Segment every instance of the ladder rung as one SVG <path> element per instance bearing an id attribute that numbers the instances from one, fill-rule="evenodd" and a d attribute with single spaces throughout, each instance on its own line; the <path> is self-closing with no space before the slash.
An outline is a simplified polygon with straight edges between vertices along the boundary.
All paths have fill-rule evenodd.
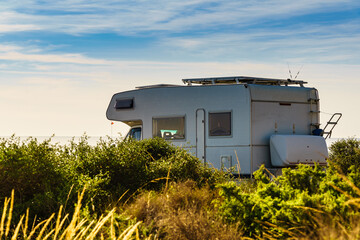
<path id="1" fill-rule="evenodd" d="M 310 111 L 310 113 L 320 113 L 320 111 Z"/>
<path id="2" fill-rule="evenodd" d="M 323 132 L 323 134 L 331 134 L 333 132 Z"/>
<path id="3" fill-rule="evenodd" d="M 326 124 L 337 124 L 337 122 L 329 122 Z"/>

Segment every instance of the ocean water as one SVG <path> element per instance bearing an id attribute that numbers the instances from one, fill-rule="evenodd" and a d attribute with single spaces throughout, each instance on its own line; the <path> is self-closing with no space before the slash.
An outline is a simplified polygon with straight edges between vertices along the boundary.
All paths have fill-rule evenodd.
<path id="1" fill-rule="evenodd" d="M 61 145 L 68 144 L 73 138 L 75 142 L 79 142 L 79 141 L 82 136 L 32 136 L 32 138 L 36 138 L 39 142 L 43 142 L 45 140 L 51 139 L 51 143 L 57 143 Z M 88 136 L 88 140 L 87 140 L 90 145 L 95 146 L 99 141 L 101 138 L 106 140 L 109 136 Z M 326 140 L 328 148 L 329 147 L 330 147 L 332 143 L 333 143 L 343 138 L 330 138 Z M 15 137 L 19 137 L 21 141 L 28 139 L 31 136 L 17 136 Z M 10 136 L 0 136 L 0 138 L 10 138 Z M 114 138 L 119 138 L 118 136 L 116 137 L 114 136 L 110 138 L 116 139 Z"/>

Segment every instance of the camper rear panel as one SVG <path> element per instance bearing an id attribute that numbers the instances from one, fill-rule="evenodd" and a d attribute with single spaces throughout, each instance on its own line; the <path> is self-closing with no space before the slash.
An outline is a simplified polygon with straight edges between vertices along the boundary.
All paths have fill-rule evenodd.
<path id="1" fill-rule="evenodd" d="M 251 97 L 251 141 L 253 148 L 252 154 L 253 158 L 253 169 L 257 169 L 264 160 L 267 167 L 271 167 L 269 142 L 272 135 L 311 135 L 312 131 L 319 122 L 319 111 L 317 90 L 313 88 L 297 87 L 275 86 L 250 85 Z"/>

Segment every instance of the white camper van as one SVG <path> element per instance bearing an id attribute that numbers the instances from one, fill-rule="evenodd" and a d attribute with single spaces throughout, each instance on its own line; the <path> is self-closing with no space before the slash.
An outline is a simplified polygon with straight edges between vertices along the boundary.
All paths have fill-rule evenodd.
<path id="1" fill-rule="evenodd" d="M 325 132 L 320 129 L 319 108 L 319 100 L 318 91 L 314 88 L 304 87 L 304 81 L 247 77 L 233 77 L 183 79 L 184 85 L 156 85 L 139 87 L 135 90 L 117 93 L 112 97 L 106 113 L 108 120 L 124 122 L 131 127 L 128 135 L 136 139 L 142 139 L 156 137 L 164 138 L 196 155 L 203 162 L 220 169 L 239 168 L 242 175 L 251 175 L 262 164 L 275 171 L 284 167 L 292 166 L 301 163 L 312 164 L 316 163 L 325 164 L 328 153 L 326 143 L 323 134 L 329 135 L 342 114 L 335 116 L 335 120 L 330 121 L 331 131 Z"/>

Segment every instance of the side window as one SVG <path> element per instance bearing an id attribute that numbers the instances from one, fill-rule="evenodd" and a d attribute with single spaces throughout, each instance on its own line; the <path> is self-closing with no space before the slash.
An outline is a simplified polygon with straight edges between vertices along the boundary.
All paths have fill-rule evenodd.
<path id="1" fill-rule="evenodd" d="M 137 140 L 141 140 L 141 127 L 134 127 L 136 128 L 131 128 L 125 139 L 131 138 Z"/>
<path id="2" fill-rule="evenodd" d="M 231 136 L 231 130 L 232 132 L 231 125 L 231 112 L 219 112 L 215 113 L 209 113 L 209 136 Z"/>
<path id="3" fill-rule="evenodd" d="M 154 118 L 153 121 L 153 137 L 160 137 L 168 140 L 185 139 L 185 117 L 171 117 L 167 118 Z"/>

